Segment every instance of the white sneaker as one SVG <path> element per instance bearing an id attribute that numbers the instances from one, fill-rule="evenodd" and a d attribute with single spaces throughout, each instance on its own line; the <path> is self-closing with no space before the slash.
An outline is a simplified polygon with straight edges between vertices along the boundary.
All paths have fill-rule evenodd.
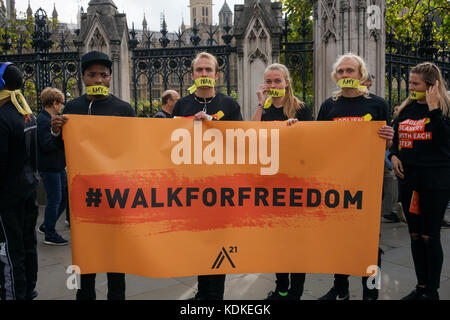
<path id="1" fill-rule="evenodd" d="M 397 204 L 397 208 L 398 218 L 399 218 L 401 222 L 406 223 L 407 223 L 406 218 L 404 214 L 403 208 L 401 203 L 399 201 Z"/>

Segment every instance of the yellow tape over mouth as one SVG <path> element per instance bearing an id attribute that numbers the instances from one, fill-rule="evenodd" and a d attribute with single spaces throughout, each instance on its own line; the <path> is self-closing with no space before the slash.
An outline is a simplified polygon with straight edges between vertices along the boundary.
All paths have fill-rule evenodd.
<path id="1" fill-rule="evenodd" d="M 275 97 L 284 97 L 286 93 L 286 89 L 269 89 L 268 94 L 268 96 Z"/>
<path id="2" fill-rule="evenodd" d="M 103 96 L 107 96 L 109 93 L 109 88 L 105 86 L 90 86 L 86 88 L 87 90 L 87 94 L 93 96 L 98 95 Z"/>
<path id="3" fill-rule="evenodd" d="M 211 78 L 203 77 L 204 78 L 199 78 L 195 79 L 194 84 L 194 85 L 189 88 L 188 89 L 191 94 L 195 92 L 198 87 L 215 87 L 215 79 Z"/>
<path id="4" fill-rule="evenodd" d="M 411 91 L 410 94 L 410 98 L 414 100 L 418 100 L 426 98 L 426 92 Z"/>
<path id="5" fill-rule="evenodd" d="M 268 96 L 264 104 L 264 109 L 269 109 L 272 104 L 272 97 L 284 97 L 286 93 L 286 89 L 269 89 L 267 96 Z"/>
<path id="6" fill-rule="evenodd" d="M 360 80 L 351 78 L 343 78 L 345 79 L 340 79 L 338 82 L 339 87 L 342 88 L 360 88 Z"/>

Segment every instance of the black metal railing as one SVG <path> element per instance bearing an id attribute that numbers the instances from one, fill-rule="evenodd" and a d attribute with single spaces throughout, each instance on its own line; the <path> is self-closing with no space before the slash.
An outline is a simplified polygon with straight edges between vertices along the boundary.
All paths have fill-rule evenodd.
<path id="1" fill-rule="evenodd" d="M 280 46 L 281 46 L 281 62 L 284 63 L 291 73 L 292 83 L 293 88 L 296 94 L 302 101 L 307 102 L 308 105 L 313 106 L 314 104 L 313 72 L 314 48 L 314 42 L 312 39 L 312 28 L 309 20 L 309 16 L 305 14 L 298 25 L 300 26 L 296 31 L 296 40 L 291 40 L 294 31 L 291 27 L 288 16 L 286 14 L 284 21 L 284 26 L 283 35 Z"/>
<path id="2" fill-rule="evenodd" d="M 39 112 L 42 107 L 40 99 L 40 94 L 45 87 L 57 87 L 62 91 L 67 100 L 75 97 L 81 95 L 82 89 L 81 76 L 80 55 L 78 51 L 71 50 L 70 46 L 67 40 L 67 34 L 63 32 L 56 34 L 56 32 L 51 32 L 46 12 L 41 8 L 36 11 L 34 18 L 34 27 L 31 44 L 32 48 L 27 49 L 24 45 L 26 41 L 21 33 L 17 45 L 13 48 L 10 40 L 11 36 L 6 25 L 4 30 L 2 42 L 0 46 L 3 50 L 0 54 L 0 61 L 8 61 L 17 65 L 24 72 L 24 82 L 23 89 L 27 100 L 34 111 Z"/>
<path id="3" fill-rule="evenodd" d="M 232 82 L 231 75 L 230 62 L 232 53 L 237 50 L 232 44 L 233 37 L 230 33 L 231 27 L 227 25 L 222 27 L 216 26 L 204 26 L 203 35 L 195 24 L 192 29 L 180 30 L 170 35 L 164 20 L 162 26 L 159 39 L 153 39 L 156 33 L 143 33 L 141 43 L 137 38 L 137 33 L 133 27 L 130 33 L 129 47 L 132 53 L 132 101 L 138 115 L 152 116 L 156 111 L 155 101 L 162 90 L 172 89 L 178 90 L 181 96 L 186 95 L 188 87 L 192 85 L 191 74 L 191 63 L 197 53 L 205 51 L 214 55 L 218 61 L 222 82 L 218 84 L 217 88 L 230 94 L 233 89 Z M 142 107 L 139 103 L 142 99 L 146 101 L 148 108 Z M 206 34 L 207 38 L 201 36 Z"/>
<path id="4" fill-rule="evenodd" d="M 439 42 L 434 39 L 434 35 L 432 31 L 432 20 L 427 17 L 422 26 L 422 33 L 420 36 L 413 38 L 409 36 L 402 40 L 397 40 L 393 29 L 389 27 L 386 37 L 386 99 L 391 109 L 396 105 L 398 105 L 409 96 L 409 76 L 411 68 L 420 63 L 428 61 L 435 63 L 441 70 L 443 77 L 447 84 L 447 88 L 450 81 L 450 53 L 448 44 L 445 39 Z"/>

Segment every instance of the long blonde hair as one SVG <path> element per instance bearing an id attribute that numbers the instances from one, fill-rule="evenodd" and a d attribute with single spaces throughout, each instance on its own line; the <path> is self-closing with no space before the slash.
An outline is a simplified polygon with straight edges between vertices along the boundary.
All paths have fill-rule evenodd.
<path id="1" fill-rule="evenodd" d="M 265 69 L 264 76 L 265 76 L 267 72 L 272 71 L 278 71 L 282 73 L 285 79 L 285 80 L 289 82 L 288 86 L 286 88 L 286 94 L 284 98 L 283 107 L 283 112 L 286 117 L 291 118 L 295 118 L 298 111 L 305 107 L 305 103 L 298 99 L 294 94 L 291 83 L 290 73 L 286 66 L 278 63 L 273 63 L 275 64 L 270 65 Z"/>
<path id="2" fill-rule="evenodd" d="M 340 64 L 345 60 L 349 59 L 353 59 L 357 61 L 359 65 L 359 72 L 362 78 L 361 83 L 368 79 L 368 72 L 364 60 L 359 56 L 352 53 L 346 53 L 346 54 L 339 56 L 337 60 L 333 65 L 333 70 L 331 76 L 336 83 L 338 82 L 337 73 L 337 69 Z M 340 88 L 332 93 L 332 99 L 335 101 L 341 96 L 343 91 L 342 88 Z M 367 88 L 358 88 L 359 91 L 364 94 L 364 98 L 369 98 L 369 92 Z"/>
<path id="3" fill-rule="evenodd" d="M 449 117 L 450 115 L 450 100 L 449 96 L 447 92 L 445 81 L 443 79 L 440 69 L 436 65 L 431 62 L 424 62 L 419 64 L 411 69 L 410 73 L 414 73 L 420 75 L 422 82 L 423 80 L 428 87 L 436 84 L 436 80 L 439 81 L 438 90 L 441 97 L 439 104 L 443 114 Z M 398 115 L 402 112 L 405 107 L 414 100 L 409 97 L 402 102 L 398 109 Z"/>

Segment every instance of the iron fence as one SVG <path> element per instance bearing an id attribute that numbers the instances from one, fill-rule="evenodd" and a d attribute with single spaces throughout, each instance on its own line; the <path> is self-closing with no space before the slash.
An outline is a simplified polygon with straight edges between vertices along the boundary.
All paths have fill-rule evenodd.
<path id="1" fill-rule="evenodd" d="M 136 38 L 137 33 L 133 27 L 130 34 L 129 46 L 132 52 L 132 92 L 133 102 L 136 112 L 145 116 L 152 116 L 156 111 L 154 104 L 159 97 L 155 93 L 159 94 L 161 90 L 174 89 L 179 91 L 180 96 L 184 96 L 188 87 L 192 85 L 191 72 L 191 64 L 197 53 L 205 51 L 212 54 L 218 59 L 220 78 L 224 79 L 222 85 L 227 94 L 231 94 L 232 89 L 231 68 L 231 55 L 237 50 L 232 44 L 233 37 L 230 33 L 231 28 L 228 24 L 222 27 L 216 26 L 209 26 L 204 32 L 208 37 L 203 37 L 196 25 L 191 29 L 175 32 L 170 38 L 164 20 L 159 39 L 153 39 L 155 33 L 144 33 L 141 42 Z M 148 110 L 139 110 L 138 99 L 146 99 L 148 103 Z M 221 89 L 220 82 L 217 89 Z M 219 44 L 221 39 L 224 44 Z"/>

